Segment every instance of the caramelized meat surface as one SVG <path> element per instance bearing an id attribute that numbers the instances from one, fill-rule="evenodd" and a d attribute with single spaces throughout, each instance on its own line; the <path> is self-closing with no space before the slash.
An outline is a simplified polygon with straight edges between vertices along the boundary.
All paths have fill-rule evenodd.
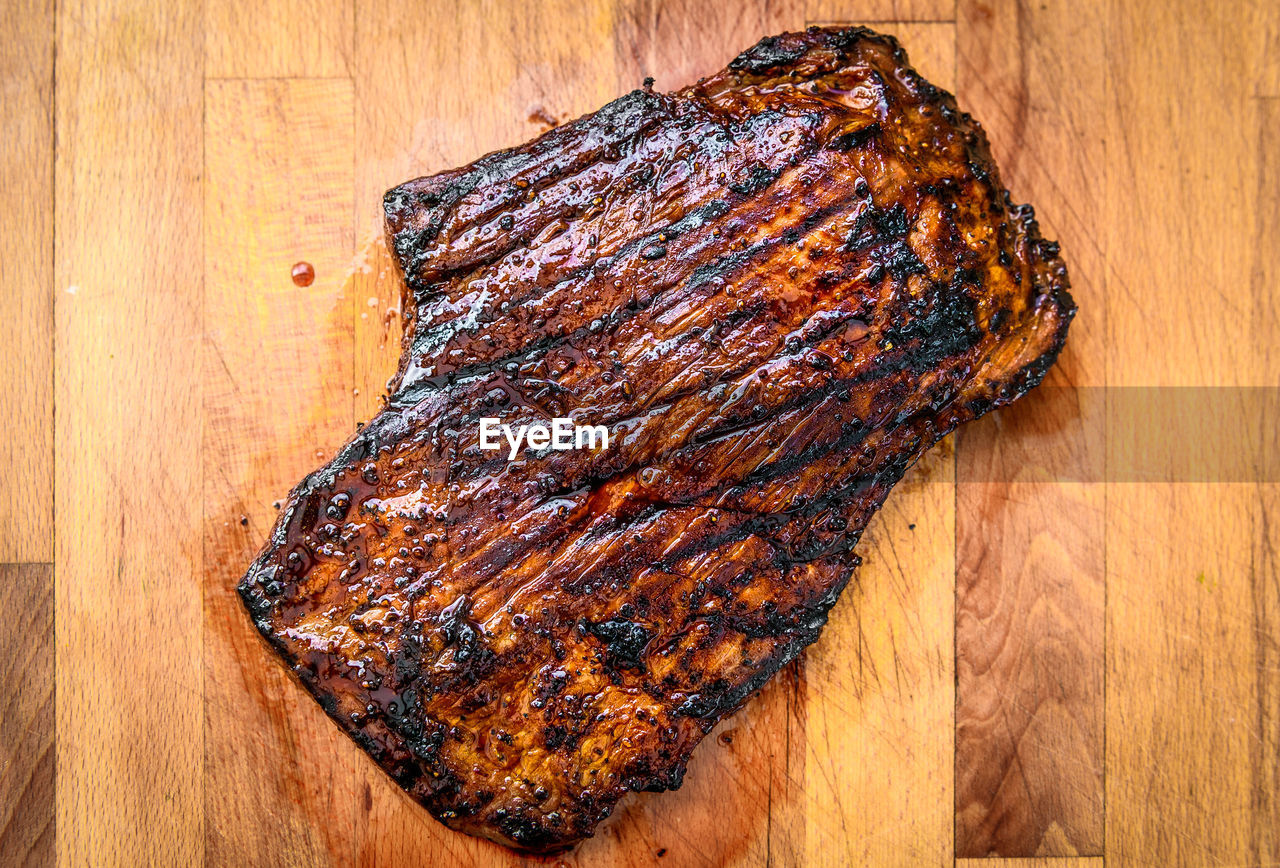
<path id="1" fill-rule="evenodd" d="M 906 469 L 946 432 L 1036 386 L 1060 350 L 1074 309 L 1057 246 L 1040 238 L 1029 207 L 1010 205 L 978 125 L 911 69 L 895 41 L 863 29 L 815 30 L 765 39 L 700 84 L 668 95 L 639 90 L 523 146 L 391 190 L 385 197 L 387 234 L 406 280 L 404 350 L 387 408 L 293 492 L 270 539 L 238 588 L 256 624 L 327 711 L 403 787 L 447 825 L 530 851 L 553 851 L 586 837 L 628 791 L 678 787 L 691 752 L 710 729 L 816 638 L 859 560 L 852 550 L 867 522 Z M 516 426 L 564 417 L 610 430 L 607 449 L 480 449 L 481 417 Z"/>

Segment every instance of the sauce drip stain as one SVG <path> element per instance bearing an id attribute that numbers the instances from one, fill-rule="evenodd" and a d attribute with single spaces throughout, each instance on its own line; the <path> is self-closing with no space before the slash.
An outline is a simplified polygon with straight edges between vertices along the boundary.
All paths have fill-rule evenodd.
<path id="1" fill-rule="evenodd" d="M 291 277 L 294 284 L 300 287 L 308 287 L 314 282 L 315 276 L 314 268 L 311 263 L 304 261 L 298 261 L 292 268 L 291 273 Z"/>

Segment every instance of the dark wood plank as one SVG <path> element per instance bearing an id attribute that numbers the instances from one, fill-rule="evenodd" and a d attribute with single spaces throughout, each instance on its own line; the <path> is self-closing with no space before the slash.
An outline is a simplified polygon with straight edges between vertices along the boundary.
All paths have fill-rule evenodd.
<path id="1" fill-rule="evenodd" d="M 0 562 L 50 562 L 53 557 L 53 357 L 54 335 L 53 298 L 53 0 L 25 0 L 0 3 L 0 118 L 4 118 L 5 131 L 0 140 L 0 237 L 5 241 L 0 263 L 0 344 L 7 356 L 0 370 L 0 411 L 6 423 L 0 427 L 0 466 L 6 468 L 0 490 Z"/>
<path id="2" fill-rule="evenodd" d="M 0 565 L 0 610 L 6 614 L 0 625 L 0 864 L 11 866 L 49 866 L 55 863 L 55 765 L 53 568 L 50 564 Z"/>
<path id="3" fill-rule="evenodd" d="M 1015 405 L 960 431 L 957 449 L 957 545 L 956 852 L 958 857 L 1097 855 L 1103 846 L 1103 584 L 1104 576 L 1103 405 L 1096 390 L 1104 383 L 1104 256 L 1095 233 L 1102 206 L 1095 174 L 1105 159 L 1100 112 L 1104 86 L 1093 63 L 1103 52 L 1103 22 L 1067 2 L 991 4 L 960 0 L 957 22 L 960 103 L 985 125 L 1004 181 L 1016 202 L 1034 202 L 1044 235 L 1061 241 L 1079 311 L 1062 357 L 1042 388 Z"/>

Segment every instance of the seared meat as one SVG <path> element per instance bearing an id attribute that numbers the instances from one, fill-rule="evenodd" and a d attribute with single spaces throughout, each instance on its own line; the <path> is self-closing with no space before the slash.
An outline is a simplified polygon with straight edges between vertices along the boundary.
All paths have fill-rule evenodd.
<path id="1" fill-rule="evenodd" d="M 817 30 L 765 39 L 712 78 L 667 96 L 642 89 L 530 143 L 391 190 L 385 198 L 388 237 L 405 276 L 406 337 L 388 406 L 331 461 L 296 487 L 269 541 L 239 587 L 255 623 L 336 721 L 404 788 L 449 826 L 527 850 L 557 850 L 588 836 L 627 791 L 678 787 L 690 753 L 709 730 L 815 639 L 859 560 L 851 549 L 890 489 L 927 448 L 957 425 L 1032 389 L 1055 359 L 1074 311 L 1057 246 L 1039 238 L 1030 208 L 1010 205 L 978 125 L 911 69 L 894 40 L 863 29 Z M 610 430 L 607 449 L 481 450 L 480 418 L 518 426 L 563 417 Z"/>

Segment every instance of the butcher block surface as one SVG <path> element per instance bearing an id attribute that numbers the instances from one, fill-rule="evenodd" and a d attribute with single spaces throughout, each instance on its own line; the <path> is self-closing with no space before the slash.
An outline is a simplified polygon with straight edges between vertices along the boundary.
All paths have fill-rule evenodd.
<path id="1" fill-rule="evenodd" d="M 1280 502 L 1275 390 L 1280 380 L 1280 8 L 1275 3 L 981 2 L 966 0 L 393 3 L 388 0 L 205 0 L 201 3 L 16 0 L 0 7 L 0 199 L 3 363 L 0 522 L 0 864 L 519 865 L 955 865 L 1275 865 L 1280 859 Z M 234 593 L 291 486 L 377 412 L 399 352 L 399 279 L 379 238 L 386 189 L 525 141 L 654 79 L 663 92 L 713 73 L 761 37 L 814 24 L 864 24 L 898 37 L 916 68 L 982 122 L 1014 201 L 1034 201 L 1042 233 L 1061 242 L 1079 312 L 1059 363 L 1039 390 L 937 445 L 893 492 L 858 546 L 864 562 L 818 642 L 705 739 L 677 792 L 630 795 L 591 840 L 547 861 L 447 830 L 412 801 L 330 721 L 259 638 Z M 315 271 L 305 287 L 290 277 L 300 261 Z"/>

